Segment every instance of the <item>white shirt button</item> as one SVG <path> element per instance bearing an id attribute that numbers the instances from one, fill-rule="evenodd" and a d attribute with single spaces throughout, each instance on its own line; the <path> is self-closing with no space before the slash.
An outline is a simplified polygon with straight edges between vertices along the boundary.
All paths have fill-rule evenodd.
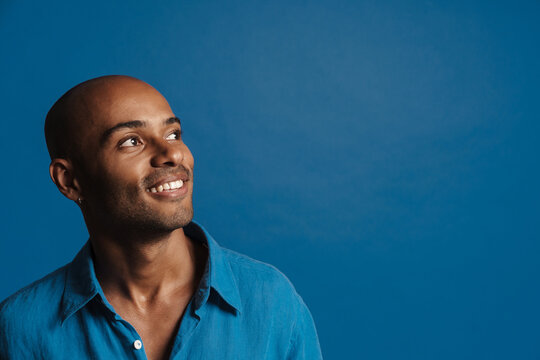
<path id="1" fill-rule="evenodd" d="M 142 342 L 139 340 L 135 340 L 133 344 L 133 345 L 136 350 L 140 350 L 142 347 Z"/>

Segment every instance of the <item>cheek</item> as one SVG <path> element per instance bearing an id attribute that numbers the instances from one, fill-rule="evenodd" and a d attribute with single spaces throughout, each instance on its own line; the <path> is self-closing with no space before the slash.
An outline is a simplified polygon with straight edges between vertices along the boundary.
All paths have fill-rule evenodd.
<path id="1" fill-rule="evenodd" d="M 110 181 L 120 186 L 131 187 L 139 186 L 139 183 L 143 177 L 144 173 L 142 167 L 136 164 L 124 163 L 120 163 L 108 172 L 107 176 Z"/>
<path id="2" fill-rule="evenodd" d="M 127 161 L 114 161 L 110 159 L 104 159 L 99 161 L 98 161 L 101 165 L 96 167 L 95 178 L 97 181 L 99 187 L 106 192 L 114 191 L 117 192 L 133 191 L 130 189 L 138 189 L 140 180 L 142 179 L 143 170 L 139 164 Z"/>

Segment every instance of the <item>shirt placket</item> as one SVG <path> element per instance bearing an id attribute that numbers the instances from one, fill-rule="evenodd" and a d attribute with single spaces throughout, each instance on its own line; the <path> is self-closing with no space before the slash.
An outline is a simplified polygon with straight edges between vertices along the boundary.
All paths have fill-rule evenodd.
<path id="1" fill-rule="evenodd" d="M 132 325 L 115 314 L 114 320 L 114 326 L 120 331 L 118 331 L 121 335 L 122 348 L 126 349 L 126 353 L 131 355 L 130 358 L 138 360 L 148 360 L 145 352 L 144 345 L 140 336 Z"/>

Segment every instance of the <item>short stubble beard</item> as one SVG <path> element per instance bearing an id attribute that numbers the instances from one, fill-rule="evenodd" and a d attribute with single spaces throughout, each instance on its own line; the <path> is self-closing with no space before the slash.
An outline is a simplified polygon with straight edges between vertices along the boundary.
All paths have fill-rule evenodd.
<path id="1" fill-rule="evenodd" d="M 150 206 L 149 201 L 147 201 L 146 186 L 148 182 L 146 179 L 136 186 L 128 187 L 124 184 L 113 183 L 109 180 L 103 179 L 106 185 L 94 183 L 95 202 L 92 207 L 99 210 L 91 216 L 98 222 L 103 231 L 113 233 L 115 237 L 125 238 L 130 241 L 138 239 L 145 242 L 154 241 L 165 236 L 170 233 L 189 224 L 193 218 L 192 191 L 182 199 L 168 201 L 165 207 L 170 208 L 173 203 L 177 202 L 177 208 L 173 213 L 165 214 L 158 208 Z M 191 182 L 193 178 L 190 172 L 189 177 Z"/>

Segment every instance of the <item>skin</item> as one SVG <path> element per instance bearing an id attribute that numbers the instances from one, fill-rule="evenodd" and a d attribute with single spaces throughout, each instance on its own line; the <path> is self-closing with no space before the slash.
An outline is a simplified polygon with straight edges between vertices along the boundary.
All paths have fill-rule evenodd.
<path id="1" fill-rule="evenodd" d="M 132 325 L 141 337 L 147 357 L 151 359 L 164 359 L 168 357 L 184 312 L 200 281 L 207 259 L 206 249 L 186 236 L 182 228 L 190 222 L 193 216 L 192 196 L 194 158 L 182 140 L 180 125 L 165 98 L 151 86 L 137 79 L 121 76 L 109 76 L 92 80 L 76 87 L 69 99 L 61 105 L 73 120 L 70 133 L 77 144 L 77 151 L 70 157 L 53 159 L 50 165 L 50 176 L 60 191 L 68 198 L 75 201 L 81 199 L 79 204 L 89 231 L 97 277 L 107 299 L 121 317 Z M 166 179 L 175 180 L 180 178 L 185 180 L 182 189 L 159 195 L 148 191 L 152 186 Z M 123 123 L 130 123 L 131 127 L 124 126 L 109 130 Z"/>

